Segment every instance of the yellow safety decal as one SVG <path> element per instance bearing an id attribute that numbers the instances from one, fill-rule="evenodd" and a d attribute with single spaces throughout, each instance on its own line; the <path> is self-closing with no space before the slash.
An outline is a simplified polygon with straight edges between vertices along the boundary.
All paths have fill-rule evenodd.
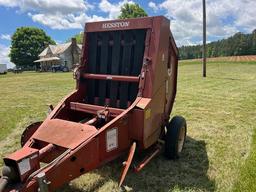
<path id="1" fill-rule="evenodd" d="M 146 119 L 150 118 L 151 114 L 151 109 L 147 109 L 145 113 L 145 119 L 148 120 Z"/>

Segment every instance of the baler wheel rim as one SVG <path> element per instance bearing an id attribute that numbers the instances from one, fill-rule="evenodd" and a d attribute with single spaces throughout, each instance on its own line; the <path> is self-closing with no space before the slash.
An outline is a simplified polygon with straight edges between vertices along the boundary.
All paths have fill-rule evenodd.
<path id="1" fill-rule="evenodd" d="M 165 137 L 165 156 L 169 159 L 175 159 L 179 158 L 181 152 L 185 143 L 187 127 L 185 118 L 184 118 L 181 116 L 176 116 L 171 119 L 167 126 L 167 131 Z"/>
<path id="2" fill-rule="evenodd" d="M 182 150 L 184 145 L 186 134 L 186 130 L 185 126 L 183 126 L 180 131 L 178 141 L 178 153 L 181 153 Z"/>

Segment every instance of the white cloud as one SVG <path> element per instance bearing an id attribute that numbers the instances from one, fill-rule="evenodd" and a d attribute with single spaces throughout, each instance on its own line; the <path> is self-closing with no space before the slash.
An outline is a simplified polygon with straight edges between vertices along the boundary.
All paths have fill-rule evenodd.
<path id="1" fill-rule="evenodd" d="M 40 23 L 54 29 L 68 29 L 73 28 L 82 29 L 85 22 L 112 19 L 117 18 L 120 13 L 121 7 L 126 3 L 134 3 L 134 0 L 120 0 L 117 2 L 113 3 L 109 0 L 101 0 L 96 3 L 89 3 L 89 0 L 7 0 L 0 0 L 0 6 L 16 8 L 20 11 L 28 14 L 34 22 Z M 224 38 L 234 34 L 241 29 L 244 32 L 250 32 L 255 28 L 256 20 L 255 14 L 256 0 L 207 0 L 207 33 L 209 38 Z M 163 0 L 163 3 L 158 4 L 152 0 L 148 2 L 148 6 L 156 13 L 164 10 L 166 14 L 171 20 L 171 27 L 178 45 L 198 43 L 202 36 L 202 0 Z M 105 17 L 88 13 L 95 9 L 95 13 L 105 13 Z M 1 39 L 6 39 L 9 37 L 1 37 Z"/>
<path id="2" fill-rule="evenodd" d="M 94 21 L 102 18 L 94 15 L 89 17 L 86 13 L 89 9 L 93 9 L 95 7 L 84 0 L 53 0 L 55 1 L 49 0 L 28 0 L 24 1 L 18 0 L 0 0 L 0 5 L 7 7 L 17 7 L 20 11 L 24 12 L 28 12 L 28 16 L 30 16 L 34 22 L 37 22 L 52 28 L 55 29 L 83 28 L 84 23 L 87 21 Z"/>
<path id="3" fill-rule="evenodd" d="M 101 0 L 98 5 L 96 5 L 99 10 L 105 13 L 107 13 L 107 17 L 104 17 L 96 15 L 89 15 L 88 12 L 91 8 L 92 9 L 96 7 L 85 0 L 33 0 L 0 0 L 0 5 L 8 7 L 15 7 L 19 8 L 19 10 L 23 12 L 27 12 L 34 22 L 37 22 L 54 29 L 81 29 L 84 27 L 84 23 L 90 21 L 96 21 L 109 19 L 113 19 L 117 18 L 120 13 L 121 7 L 126 3 L 135 3 L 131 0 L 124 0 L 117 3 L 111 3 L 107 0 Z"/>
<path id="4" fill-rule="evenodd" d="M 88 1 L 80 0 L 53 0 L 55 1 L 49 0 L 0 0 L 0 5 L 8 7 L 17 7 L 21 9 L 23 11 L 38 11 L 54 13 L 57 11 L 61 11 L 63 13 L 69 13 L 82 11 L 87 10 L 93 6 L 86 2 Z"/>
<path id="5" fill-rule="evenodd" d="M 11 35 L 7 34 L 1 34 L 0 37 L 0 39 L 5 40 L 9 40 L 7 41 L 11 40 Z"/>
<path id="6" fill-rule="evenodd" d="M 32 18 L 32 20 L 36 22 L 40 22 L 42 24 L 50 27 L 54 29 L 69 29 L 73 28 L 76 29 L 80 29 L 84 27 L 84 23 L 87 21 L 97 21 L 105 19 L 103 18 L 95 15 L 91 16 L 88 16 L 84 13 L 82 13 L 77 16 L 76 16 L 73 14 L 63 15 L 61 13 L 57 13 L 53 14 L 47 14 L 47 18 L 45 14 L 33 14 L 35 15 L 29 14 Z"/>
<path id="7" fill-rule="evenodd" d="M 18 1 L 16 0 L 0 0 L 0 5 L 6 6 L 9 7 L 13 7 L 17 6 Z"/>
<path id="8" fill-rule="evenodd" d="M 106 19 L 114 19 L 118 17 L 120 13 L 121 9 L 122 6 L 126 3 L 134 3 L 133 1 L 129 0 L 124 0 L 119 2 L 115 4 L 111 3 L 107 0 L 101 0 L 100 4 L 99 2 L 99 7 L 102 12 L 108 13 L 108 18 Z"/>
<path id="9" fill-rule="evenodd" d="M 10 62 L 10 59 L 8 55 L 9 55 L 10 51 L 10 47 L 0 44 L 0 63 L 3 64 L 7 64 L 7 67 L 10 68 L 14 67 L 14 64 Z"/>
<path id="10" fill-rule="evenodd" d="M 232 35 L 241 29 L 245 32 L 251 32 L 255 28 L 256 20 L 255 14 L 256 0 L 246 0 L 206 0 L 207 6 L 207 31 L 208 37 L 225 38 Z M 160 9 L 165 10 L 167 15 L 171 20 L 171 28 L 173 32 L 178 45 L 190 44 L 190 42 L 195 42 L 195 39 L 199 39 L 202 37 L 202 0 L 188 0 L 184 1 L 178 0 L 164 0 L 162 3 L 157 5 L 153 2 L 149 2 L 148 6 L 152 8 L 153 11 Z M 200 42 L 200 40 L 197 40 L 196 44 Z"/>
<path id="11" fill-rule="evenodd" d="M 151 1 L 148 3 L 148 5 L 151 9 L 152 8 L 153 11 L 156 12 L 159 10 L 159 7 L 156 5 L 157 4 Z"/>

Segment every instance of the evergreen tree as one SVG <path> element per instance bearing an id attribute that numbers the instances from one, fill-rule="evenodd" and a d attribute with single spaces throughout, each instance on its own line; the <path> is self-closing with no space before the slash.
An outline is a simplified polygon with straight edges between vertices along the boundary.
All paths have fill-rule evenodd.
<path id="1" fill-rule="evenodd" d="M 250 34 L 244 34 L 240 32 L 239 32 L 228 38 L 207 44 L 207 57 L 218 57 L 223 56 L 252 55 L 256 55 L 256 29 Z M 183 46 L 179 48 L 179 52 L 180 54 L 179 58 L 182 59 L 188 59 L 201 58 L 202 56 L 202 45 L 196 45 L 194 46 Z"/>

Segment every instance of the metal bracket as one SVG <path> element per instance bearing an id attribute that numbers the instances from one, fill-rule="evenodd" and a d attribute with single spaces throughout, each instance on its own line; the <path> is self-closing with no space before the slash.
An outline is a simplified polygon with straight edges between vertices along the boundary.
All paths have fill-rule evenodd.
<path id="1" fill-rule="evenodd" d="M 37 175 L 38 186 L 39 184 L 38 192 L 49 192 L 49 188 L 48 188 L 51 183 L 52 182 L 48 181 L 44 172 L 42 172 Z"/>

